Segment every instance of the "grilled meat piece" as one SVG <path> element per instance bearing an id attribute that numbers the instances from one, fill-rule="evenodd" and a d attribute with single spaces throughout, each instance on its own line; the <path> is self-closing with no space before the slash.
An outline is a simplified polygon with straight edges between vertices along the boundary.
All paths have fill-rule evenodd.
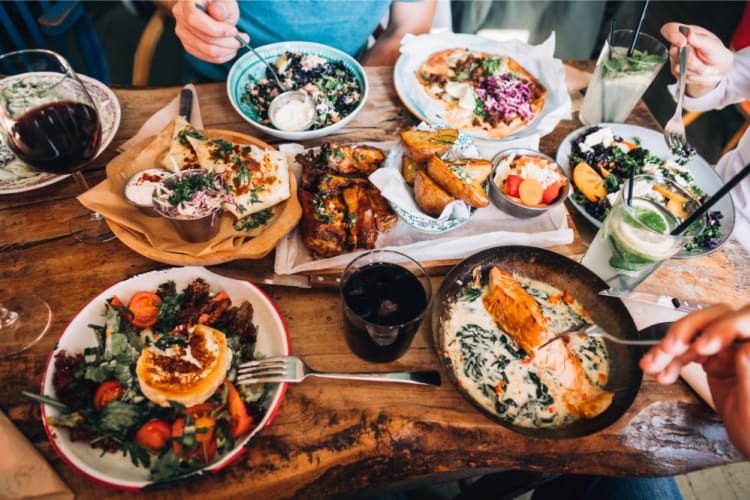
<path id="1" fill-rule="evenodd" d="M 372 185 L 368 185 L 367 190 L 367 195 L 374 213 L 374 217 L 378 232 L 383 233 L 388 231 L 395 225 L 398 220 L 398 217 L 395 213 L 386 199 L 382 195 L 379 189 Z"/>
<path id="2" fill-rule="evenodd" d="M 343 190 L 342 196 L 348 211 L 347 215 L 348 227 L 348 237 L 347 241 L 350 249 L 359 248 L 374 248 L 378 233 L 375 223 L 374 215 L 366 190 L 363 186 L 354 185 Z"/>
<path id="3" fill-rule="evenodd" d="M 319 177 L 316 191 L 319 192 L 334 195 L 340 194 L 344 189 L 354 185 L 368 185 L 369 181 L 365 178 L 353 177 L 347 177 L 339 175 L 333 175 L 327 174 Z"/>
<path id="4" fill-rule="evenodd" d="M 341 145 L 326 143 L 327 149 L 327 153 L 324 157 L 327 165 L 330 169 L 341 174 L 348 175 L 359 175 L 368 176 L 378 168 L 380 167 L 385 159 L 384 153 L 379 149 L 374 147 L 363 145 Z"/>
<path id="5" fill-rule="evenodd" d="M 302 218 L 301 225 L 303 242 L 315 257 L 331 257 L 343 253 L 346 247 L 347 235 L 345 220 L 346 208 L 338 196 L 327 196 L 323 194 L 315 194 L 303 189 L 298 192 L 302 208 Z"/>

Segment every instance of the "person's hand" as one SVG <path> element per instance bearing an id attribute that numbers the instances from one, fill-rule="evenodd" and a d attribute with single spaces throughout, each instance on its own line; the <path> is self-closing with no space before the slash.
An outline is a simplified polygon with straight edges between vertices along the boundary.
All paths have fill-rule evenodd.
<path id="1" fill-rule="evenodd" d="M 750 342 L 739 343 L 738 340 L 750 340 L 750 304 L 736 310 L 724 304 L 718 304 L 688 315 L 673 324 L 660 344 L 651 349 L 641 360 L 640 365 L 644 372 L 654 374 L 658 382 L 665 384 L 672 383 L 678 378 L 681 368 L 692 361 L 701 363 L 706 373 L 712 396 L 718 412 L 722 417 L 730 440 L 746 457 L 750 458 Z"/>
<path id="2" fill-rule="evenodd" d="M 702 27 L 694 25 L 687 25 L 672 22 L 664 25 L 661 30 L 661 34 L 671 45 L 669 51 L 671 70 L 676 78 L 679 73 L 679 49 L 687 43 L 690 47 L 686 72 L 687 94 L 697 98 L 705 94 L 717 86 L 722 79 L 730 70 L 733 62 L 733 53 L 721 41 L 716 35 Z M 690 30 L 687 38 L 679 32 L 680 26 L 687 26 Z"/>
<path id="3" fill-rule="evenodd" d="M 222 63 L 232 59 L 240 47 L 240 42 L 233 37 L 238 33 L 236 26 L 239 19 L 239 9 L 236 0 L 200 0 L 196 1 L 177 1 L 171 9 L 176 22 L 175 33 L 180 40 L 185 50 L 192 55 L 207 62 Z M 195 4 L 200 4 L 205 8 L 205 12 L 201 11 Z M 247 39 L 247 34 L 242 37 Z"/>

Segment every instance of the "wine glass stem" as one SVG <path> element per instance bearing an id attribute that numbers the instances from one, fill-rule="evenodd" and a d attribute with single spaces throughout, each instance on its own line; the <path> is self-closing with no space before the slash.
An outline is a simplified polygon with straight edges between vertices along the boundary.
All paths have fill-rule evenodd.
<path id="1" fill-rule="evenodd" d="M 78 172 L 73 173 L 73 178 L 74 177 L 82 193 L 88 191 L 89 187 L 89 186 L 82 172 L 80 171 L 76 171 Z"/>
<path id="2" fill-rule="evenodd" d="M 18 318 L 18 314 L 1 305 L 0 306 L 0 330 L 5 327 L 8 327 L 12 325 L 16 322 Z"/>

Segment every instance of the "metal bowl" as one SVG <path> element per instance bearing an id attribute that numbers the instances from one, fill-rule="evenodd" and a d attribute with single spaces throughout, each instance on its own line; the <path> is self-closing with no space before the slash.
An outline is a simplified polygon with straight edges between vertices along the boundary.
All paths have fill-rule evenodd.
<path id="1" fill-rule="evenodd" d="M 614 392 L 612 404 L 604 412 L 592 419 L 576 421 L 567 426 L 531 428 L 518 426 L 503 419 L 493 409 L 484 405 L 461 385 L 458 369 L 445 354 L 445 336 L 444 325 L 452 305 L 463 293 L 465 285 L 473 280 L 473 269 L 480 267 L 485 284 L 490 268 L 496 266 L 510 273 L 514 273 L 544 282 L 560 290 L 566 290 L 582 304 L 590 314 L 593 321 L 620 338 L 638 338 L 635 324 L 627 309 L 618 298 L 599 296 L 598 292 L 607 287 L 606 283 L 592 272 L 577 262 L 554 252 L 534 247 L 520 246 L 494 247 L 477 253 L 457 264 L 447 275 L 432 300 L 432 330 L 435 350 L 451 381 L 459 392 L 480 411 L 497 423 L 522 434 L 542 438 L 574 438 L 595 433 L 614 423 L 626 412 L 633 402 L 639 390 L 643 374 L 638 364 L 644 349 L 618 344 L 605 340 L 610 362 L 610 374 L 605 388 Z"/>
<path id="2" fill-rule="evenodd" d="M 129 204 L 137 208 L 145 215 L 152 217 L 159 217 L 160 215 L 154 208 L 152 197 L 156 185 L 162 180 L 171 174 L 163 169 L 148 169 L 133 174 L 123 186 L 123 196 Z"/>
<path id="3" fill-rule="evenodd" d="M 555 161 L 555 160 L 541 152 L 532 149 L 522 148 L 512 148 L 500 152 L 492 158 L 493 168 L 490 178 L 490 196 L 493 202 L 498 208 L 507 213 L 516 217 L 523 218 L 530 218 L 540 216 L 550 209 L 563 203 L 568 196 L 570 188 L 570 184 L 567 180 L 565 173 Z M 561 177 L 566 182 L 553 202 L 548 205 L 538 206 L 531 206 L 525 205 L 515 200 L 504 193 L 499 185 L 496 176 L 498 174 L 499 166 L 503 160 L 512 156 L 530 156 L 542 158 L 548 161 L 555 166 Z"/>
<path id="4" fill-rule="evenodd" d="M 195 243 L 208 241 L 214 237 L 218 232 L 221 225 L 221 220 L 222 212 L 221 208 L 217 208 L 206 213 L 194 216 L 173 216 L 165 211 L 164 201 L 158 199 L 158 194 L 154 192 L 153 201 L 153 208 L 157 214 L 169 220 L 181 238 L 188 242 Z M 169 189 L 173 189 L 176 182 L 181 179 L 200 173 L 205 175 L 205 171 L 197 170 L 187 170 L 173 174 L 165 178 L 162 182 L 163 186 Z"/>

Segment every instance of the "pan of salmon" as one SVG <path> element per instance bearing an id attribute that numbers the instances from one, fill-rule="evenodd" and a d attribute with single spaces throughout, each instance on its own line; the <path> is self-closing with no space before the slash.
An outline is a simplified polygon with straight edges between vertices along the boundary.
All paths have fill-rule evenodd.
<path id="1" fill-rule="evenodd" d="M 522 246 L 505 246 L 487 249 L 471 256 L 455 266 L 445 278 L 433 302 L 432 327 L 435 347 L 450 379 L 462 395 L 492 420 L 523 434 L 547 438 L 572 438 L 595 433 L 612 424 L 626 412 L 637 395 L 642 379 L 638 363 L 643 351 L 639 348 L 615 344 L 600 338 L 575 335 L 542 346 L 547 340 L 575 325 L 595 323 L 614 335 L 624 338 L 635 338 L 638 332 L 630 314 L 619 299 L 599 296 L 598 292 L 608 286 L 596 275 L 575 261 L 545 249 Z"/>

